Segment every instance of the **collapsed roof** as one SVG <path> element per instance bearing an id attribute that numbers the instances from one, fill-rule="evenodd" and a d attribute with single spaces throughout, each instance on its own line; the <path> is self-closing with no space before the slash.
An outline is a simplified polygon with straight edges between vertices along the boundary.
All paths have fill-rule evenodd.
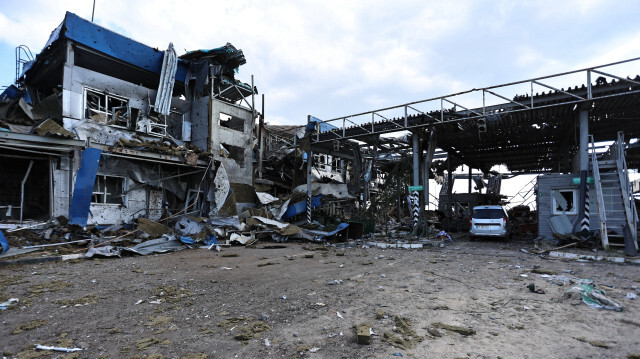
<path id="1" fill-rule="evenodd" d="M 158 87 L 165 52 L 151 47 L 107 29 L 67 11 L 62 22 L 51 34 L 41 53 L 32 61 L 26 62 L 19 80 L 29 82 L 49 82 L 45 85 L 54 86 L 62 79 L 53 77 L 43 77 L 48 71 L 39 71 L 44 67 L 49 69 L 62 68 L 64 61 L 64 47 L 58 45 L 68 41 L 72 42 L 75 55 L 74 64 L 98 72 L 150 88 Z M 252 87 L 235 79 L 234 72 L 247 61 L 242 51 L 228 43 L 221 47 L 209 50 L 200 50 L 188 52 L 178 59 L 175 81 L 183 85 L 194 79 L 196 83 L 196 92 L 203 92 L 207 83 L 206 76 L 210 74 L 208 68 L 212 68 L 211 75 L 220 77 L 217 81 L 222 90 L 231 87 L 240 87 L 242 93 L 245 97 L 253 91 Z M 230 96 L 222 97 L 233 102 L 237 101 L 242 97 L 234 91 L 230 91 Z M 186 93 L 183 86 L 175 86 L 174 96 Z"/>

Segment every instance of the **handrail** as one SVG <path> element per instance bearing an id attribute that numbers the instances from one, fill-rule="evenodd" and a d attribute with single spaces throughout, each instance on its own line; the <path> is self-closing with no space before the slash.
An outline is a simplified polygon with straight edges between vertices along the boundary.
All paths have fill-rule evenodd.
<path id="1" fill-rule="evenodd" d="M 626 223 L 627 223 L 636 252 L 638 250 L 637 237 L 637 214 L 635 208 L 635 202 L 632 203 L 630 199 L 632 196 L 630 189 L 630 183 L 628 177 L 628 170 L 624 153 L 624 137 L 623 132 L 618 132 L 618 138 L 616 144 L 616 163 L 620 179 L 622 193 L 625 210 Z"/>
<path id="2" fill-rule="evenodd" d="M 604 200 L 600 175 L 598 162 L 596 153 L 595 148 L 595 143 L 593 135 L 589 135 L 591 144 L 591 151 L 592 171 L 593 173 L 597 199 L 599 216 L 600 228 L 600 232 L 601 240 L 603 248 L 607 249 L 609 246 L 607 230 L 606 223 L 606 209 L 604 204 Z"/>

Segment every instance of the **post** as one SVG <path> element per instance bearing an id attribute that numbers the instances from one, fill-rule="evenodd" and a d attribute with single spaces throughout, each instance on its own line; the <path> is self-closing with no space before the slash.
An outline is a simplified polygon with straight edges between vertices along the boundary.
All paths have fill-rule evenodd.
<path id="1" fill-rule="evenodd" d="M 428 151 L 424 154 L 422 170 L 423 178 L 422 182 L 423 184 L 423 196 L 425 208 L 427 211 L 429 208 L 429 176 L 430 164 Z"/>
<path id="2" fill-rule="evenodd" d="M 312 219 L 311 217 L 312 207 L 311 200 L 312 202 L 311 182 L 312 162 L 313 154 L 311 148 L 311 143 L 312 135 L 313 134 L 309 133 L 309 148 L 307 152 L 307 223 L 311 223 Z M 311 121 L 311 117 L 312 116 L 308 115 L 307 129 L 309 128 L 308 126 Z"/>
<path id="3" fill-rule="evenodd" d="M 417 132 L 412 132 L 412 145 L 413 173 L 413 186 L 419 186 L 419 173 L 420 169 L 419 164 L 419 159 L 420 155 L 419 150 L 419 137 Z M 412 206 L 414 229 L 418 226 L 419 221 L 420 207 L 420 197 L 418 191 L 412 191 Z"/>
<path id="4" fill-rule="evenodd" d="M 264 126 L 264 94 L 262 94 L 262 109 L 260 118 L 259 123 L 258 133 L 259 139 L 259 153 L 258 172 L 259 178 L 262 179 L 263 177 L 263 160 L 264 144 L 264 140 L 263 138 L 264 134 L 263 130 Z"/>
<path id="5" fill-rule="evenodd" d="M 417 132 L 413 132 L 412 135 L 412 148 L 413 170 L 413 185 L 418 187 L 419 183 L 419 138 L 417 134 Z"/>
<path id="6" fill-rule="evenodd" d="M 453 174 L 452 157 L 450 151 L 447 155 L 447 167 L 448 175 L 447 182 L 448 186 L 447 191 L 448 204 L 446 210 L 447 224 L 450 224 L 451 220 L 453 217 L 452 206 L 453 208 L 453 197 L 452 193 L 453 179 Z M 449 226 L 444 230 L 449 230 Z"/>
<path id="7" fill-rule="evenodd" d="M 254 75 L 251 75 L 251 86 L 252 90 L 251 99 L 252 115 L 251 126 L 251 131 L 250 133 L 252 136 L 253 132 L 253 128 L 255 124 L 256 113 L 255 106 L 255 94 L 254 79 Z"/>
<path id="8" fill-rule="evenodd" d="M 468 193 L 472 193 L 472 181 L 473 183 L 472 174 L 472 169 L 469 165 L 468 182 Z"/>
<path id="9" fill-rule="evenodd" d="M 590 223 L 589 222 L 589 209 L 586 207 L 589 203 L 587 189 L 587 177 L 589 160 L 588 153 L 588 111 L 582 109 L 579 113 L 579 148 L 580 180 L 580 206 L 579 208 L 580 212 L 579 231 L 586 234 L 589 232 Z"/>
<path id="10" fill-rule="evenodd" d="M 424 158 L 424 169 L 423 173 L 424 173 L 423 179 L 424 187 L 424 199 L 427 210 L 429 207 L 430 196 L 429 185 L 429 179 L 430 169 L 435 151 L 436 145 L 436 136 L 435 131 L 431 130 L 429 137 L 429 141 L 427 151 Z"/>

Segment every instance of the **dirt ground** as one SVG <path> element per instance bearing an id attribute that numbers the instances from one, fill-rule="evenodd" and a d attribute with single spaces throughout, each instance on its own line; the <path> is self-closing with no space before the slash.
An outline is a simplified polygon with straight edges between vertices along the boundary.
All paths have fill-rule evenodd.
<path id="1" fill-rule="evenodd" d="M 640 265 L 555 259 L 523 253 L 519 249 L 533 247 L 525 240 L 470 242 L 465 236 L 443 247 L 429 247 L 419 250 L 326 247 L 305 243 L 260 243 L 255 247 L 229 247 L 217 252 L 199 248 L 169 254 L 7 266 L 0 267 L 0 301 L 18 297 L 19 303 L 0 312 L 2 332 L 0 343 L 4 357 L 121 358 L 387 358 L 398 357 L 435 358 L 640 358 L 640 301 L 625 298 L 640 285 Z M 575 278 L 591 278 L 610 298 L 625 306 L 622 312 L 590 308 L 575 297 L 562 299 L 572 284 L 557 285 L 542 277 L 546 273 Z M 35 350 L 36 344 L 84 349 L 70 354 Z M 373 330 L 369 345 L 357 343 L 356 325 Z M 526 288 L 532 282 L 546 293 L 535 293 Z"/>

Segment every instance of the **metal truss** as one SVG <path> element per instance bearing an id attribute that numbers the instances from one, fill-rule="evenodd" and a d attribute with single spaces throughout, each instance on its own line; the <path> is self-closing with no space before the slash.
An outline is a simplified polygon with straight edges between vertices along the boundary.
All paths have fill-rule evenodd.
<path id="1" fill-rule="evenodd" d="M 443 124 L 457 123 L 462 130 L 461 122 L 476 120 L 495 113 L 503 114 L 543 109 L 573 104 L 578 105 L 601 99 L 640 93 L 640 77 L 633 79 L 603 71 L 608 67 L 619 65 L 630 65 L 640 67 L 640 57 L 594 67 L 477 89 L 469 90 L 452 94 L 356 114 L 349 115 L 318 122 L 318 130 L 315 135 L 314 144 L 362 138 L 368 136 L 433 128 Z M 554 84 L 558 82 L 565 83 L 575 77 L 584 79 L 586 86 L 564 89 Z M 512 99 L 502 93 L 516 87 L 523 92 L 513 94 Z M 549 94 L 533 95 L 535 88 L 549 90 Z M 606 86 L 601 86 L 602 79 L 598 78 L 595 85 L 591 82 L 594 75 L 603 77 Z M 531 90 L 531 95 L 521 95 L 526 90 Z M 612 78 L 611 86 L 606 82 L 606 78 Z M 429 107 L 428 111 L 417 107 Z M 464 102 L 457 100 L 465 96 Z"/>

